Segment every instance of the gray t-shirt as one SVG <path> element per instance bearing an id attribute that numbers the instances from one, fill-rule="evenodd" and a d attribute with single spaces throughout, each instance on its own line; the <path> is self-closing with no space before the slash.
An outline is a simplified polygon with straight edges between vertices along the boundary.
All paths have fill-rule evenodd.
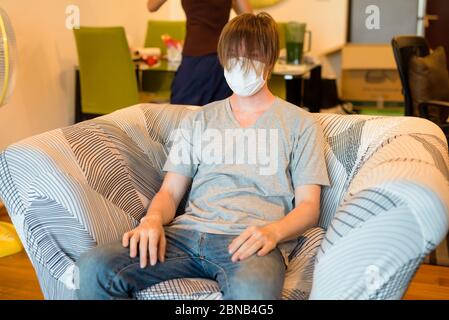
<path id="1" fill-rule="evenodd" d="M 294 208 L 294 189 L 302 185 L 330 186 L 323 148 L 323 138 L 321 126 L 316 121 L 312 114 L 277 97 L 272 106 L 250 128 L 241 128 L 233 114 L 229 99 L 212 103 L 196 111 L 189 113 L 182 121 L 179 129 L 174 132 L 171 138 L 172 143 L 170 153 L 163 170 L 194 178 L 185 214 L 177 217 L 172 223 L 172 227 L 196 230 L 200 232 L 220 234 L 238 235 L 250 226 L 262 226 L 281 219 Z"/>

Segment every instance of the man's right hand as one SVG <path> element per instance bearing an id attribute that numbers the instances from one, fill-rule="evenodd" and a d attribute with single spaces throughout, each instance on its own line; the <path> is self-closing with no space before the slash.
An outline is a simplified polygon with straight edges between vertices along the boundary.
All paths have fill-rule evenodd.
<path id="1" fill-rule="evenodd" d="M 130 257 L 134 259 L 137 255 L 137 250 L 139 250 L 141 268 L 146 268 L 148 261 L 148 256 L 151 266 L 155 266 L 158 260 L 162 263 L 165 259 L 166 241 L 162 218 L 156 215 L 154 216 L 148 216 L 144 219 L 143 219 L 138 227 L 128 232 L 123 235 L 122 244 L 125 248 L 129 246 L 130 250 Z"/>
<path id="2" fill-rule="evenodd" d="M 141 268 L 147 267 L 148 259 L 153 267 L 158 261 L 165 262 L 166 243 L 166 239 L 163 226 L 169 224 L 174 219 L 177 208 L 193 179 L 173 172 L 167 172 L 159 192 L 154 196 L 147 211 L 147 214 L 138 227 L 124 234 L 122 241 L 123 247 L 130 247 L 130 256 L 134 259 L 137 255 L 139 249 L 140 261 Z"/>

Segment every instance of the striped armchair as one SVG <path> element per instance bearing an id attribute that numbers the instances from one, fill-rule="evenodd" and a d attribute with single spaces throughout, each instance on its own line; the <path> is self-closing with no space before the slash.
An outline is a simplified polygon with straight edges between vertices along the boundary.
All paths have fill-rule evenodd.
<path id="1" fill-rule="evenodd" d="M 403 117 L 346 116 L 329 114 L 315 114 L 325 133 L 325 153 L 332 186 L 322 189 L 322 209 L 319 228 L 312 229 L 298 238 L 289 260 L 283 295 L 284 299 L 401 299 L 413 275 L 427 254 L 441 242 L 448 230 L 449 186 L 449 170 L 448 147 L 443 132 L 433 123 L 419 118 Z M 163 179 L 162 167 L 166 158 L 169 134 L 193 107 L 143 104 L 127 108 L 99 118 L 32 137 L 8 147 L 0 156 L 0 196 L 5 204 L 38 276 L 45 299 L 75 299 L 74 265 L 81 253 L 97 245 L 119 240 L 124 232 L 136 226 Z M 200 279 L 179 279 L 165 282 L 135 294 L 137 299 L 220 299 L 221 295 L 215 281 Z"/>

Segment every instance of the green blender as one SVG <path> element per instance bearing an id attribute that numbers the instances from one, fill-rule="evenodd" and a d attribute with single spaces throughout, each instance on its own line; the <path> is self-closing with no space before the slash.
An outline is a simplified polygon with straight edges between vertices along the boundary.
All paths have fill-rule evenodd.
<path id="1" fill-rule="evenodd" d="M 287 60 L 287 64 L 298 65 L 302 63 L 304 53 L 310 52 L 312 40 L 311 32 L 306 30 L 306 23 L 290 22 L 286 24 L 286 38 Z M 308 47 L 307 51 L 304 51 L 305 35 L 309 34 Z"/>

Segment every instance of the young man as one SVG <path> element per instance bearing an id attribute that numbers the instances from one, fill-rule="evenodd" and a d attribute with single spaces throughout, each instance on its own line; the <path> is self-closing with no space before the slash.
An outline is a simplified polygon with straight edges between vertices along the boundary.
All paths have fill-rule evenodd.
<path id="1" fill-rule="evenodd" d="M 320 210 L 320 187 L 330 185 L 323 152 L 322 132 L 319 125 L 311 114 L 274 96 L 268 89 L 267 81 L 279 56 L 279 40 L 275 21 L 266 13 L 257 15 L 244 14 L 231 21 L 224 29 L 220 39 L 218 53 L 225 70 L 225 77 L 234 93 L 230 98 L 213 103 L 198 111 L 192 112 L 185 118 L 176 134 L 164 169 L 167 173 L 160 190 L 151 202 L 146 215 L 137 228 L 126 233 L 121 244 L 112 244 L 96 248 L 81 257 L 78 263 L 80 274 L 79 299 L 120 299 L 133 298 L 134 293 L 163 281 L 178 278 L 209 278 L 217 281 L 225 299 L 280 299 L 286 267 L 282 252 L 283 246 L 317 224 Z M 176 209 L 191 184 L 191 190 L 185 214 L 175 218 Z"/>

